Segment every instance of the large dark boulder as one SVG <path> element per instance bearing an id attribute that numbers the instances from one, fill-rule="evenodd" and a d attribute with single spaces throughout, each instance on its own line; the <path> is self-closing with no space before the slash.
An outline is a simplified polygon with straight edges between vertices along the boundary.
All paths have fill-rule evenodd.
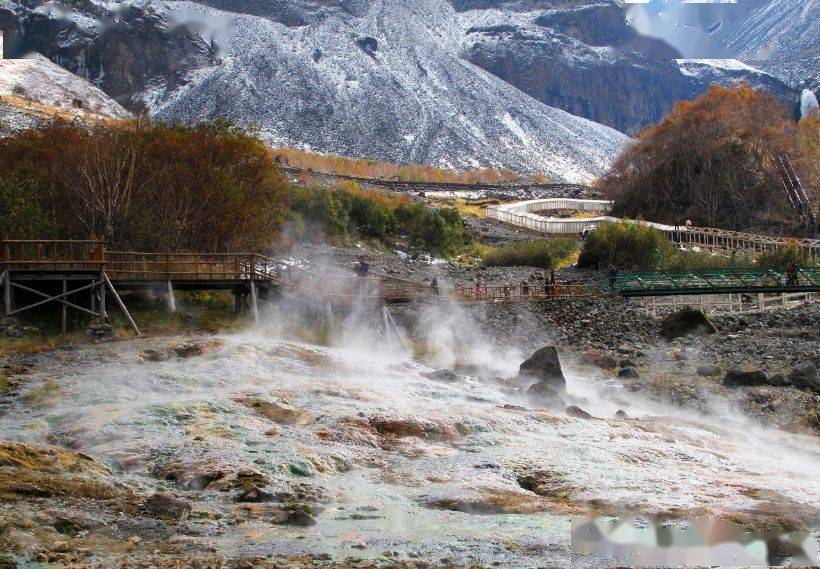
<path id="1" fill-rule="evenodd" d="M 813 362 L 803 362 L 805 363 L 796 364 L 792 369 L 789 375 L 790 382 L 796 387 L 820 390 L 820 379 L 817 368 Z"/>
<path id="2" fill-rule="evenodd" d="M 723 384 L 730 387 L 743 386 L 753 386 L 769 384 L 767 375 L 760 369 L 748 363 L 741 363 L 730 368 L 727 372 L 723 380 Z"/>
<path id="3" fill-rule="evenodd" d="M 167 493 L 158 493 L 147 498 L 143 506 L 144 510 L 151 515 L 159 518 L 168 519 L 179 521 L 186 519 L 192 510 L 192 504 L 186 500 L 177 498 Z"/>
<path id="4" fill-rule="evenodd" d="M 561 392 L 565 391 L 566 387 L 566 381 L 562 371 L 560 360 L 556 346 L 547 346 L 538 350 L 524 362 L 520 365 L 519 372 L 519 378 L 524 379 L 533 379 L 546 384 Z"/>
<path id="5" fill-rule="evenodd" d="M 564 402 L 559 391 L 556 388 L 545 382 L 538 382 L 531 385 L 527 391 L 527 396 L 536 403 L 548 408 L 558 409 L 564 407 Z"/>
<path id="6" fill-rule="evenodd" d="M 673 313 L 664 318 L 661 325 L 660 335 L 667 340 L 671 340 L 680 337 L 691 335 L 700 335 L 717 333 L 717 329 L 702 311 L 689 307 L 683 309 Z"/>

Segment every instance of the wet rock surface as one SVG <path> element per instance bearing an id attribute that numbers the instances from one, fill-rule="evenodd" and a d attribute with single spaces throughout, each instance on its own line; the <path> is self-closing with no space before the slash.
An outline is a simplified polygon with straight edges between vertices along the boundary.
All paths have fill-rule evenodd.
<path id="1" fill-rule="evenodd" d="M 454 321 L 433 310 L 414 320 L 420 337 L 426 317 L 481 348 L 440 364 L 385 354 L 378 346 L 326 348 L 273 339 L 265 333 L 240 337 L 150 339 L 115 342 L 6 358 L 0 364 L 16 386 L 0 410 L 2 436 L 25 441 L 0 441 L 0 519 L 2 548 L 29 559 L 94 566 L 111 556 L 127 556 L 143 566 L 171 566 L 183 555 L 206 564 L 217 557 L 230 566 L 313 566 L 315 561 L 362 566 L 434 566 L 447 557 L 449 565 L 564 566 L 568 560 L 566 515 L 605 511 L 676 512 L 680 515 L 744 517 L 758 523 L 808 523 L 817 516 L 820 490 L 810 472 L 784 458 L 814 456 L 820 421 L 820 397 L 815 389 L 815 309 L 799 309 L 785 314 L 723 318 L 718 334 L 659 339 L 660 322 L 630 303 L 578 302 L 566 305 L 462 307 Z M 745 361 L 765 375 L 765 383 L 723 386 L 724 373 Z M 203 345 L 206 353 L 181 358 L 172 347 L 192 342 Z M 503 351 L 484 339 L 498 333 L 519 349 Z M 766 356 L 790 345 L 800 352 L 782 362 Z M 551 348 L 524 367 L 528 380 L 517 378 L 522 364 L 546 345 Z M 676 492 L 666 492 L 653 483 L 660 471 Z M 618 369 L 633 369 L 639 377 L 618 377 Z M 762 428 L 760 424 L 799 432 L 799 436 Z M 514 524 L 498 514 L 517 514 Z M 442 339 L 437 347 L 458 350 Z M 552 544 L 530 550 L 532 542 Z M 746 343 L 766 349 L 749 352 Z M 558 372 L 566 388 L 558 392 Z M 510 548 L 492 545 L 509 539 Z M 687 504 L 701 503 L 696 513 Z"/>
<path id="2" fill-rule="evenodd" d="M 672 340 L 676 338 L 693 335 L 716 334 L 718 330 L 702 311 L 689 307 L 685 308 L 670 314 L 661 321 L 660 336 L 667 340 Z"/>

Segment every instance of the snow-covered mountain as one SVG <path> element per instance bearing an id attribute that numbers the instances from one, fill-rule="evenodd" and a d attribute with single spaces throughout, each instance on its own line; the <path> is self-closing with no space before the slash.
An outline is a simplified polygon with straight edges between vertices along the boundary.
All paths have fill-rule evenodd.
<path id="1" fill-rule="evenodd" d="M 42 107 L 49 107 L 67 115 L 91 119 L 125 119 L 133 116 L 129 112 L 94 85 L 59 66 L 42 56 L 35 56 L 27 59 L 0 59 L 0 95 L 9 99 L 13 98 Z"/>
<path id="2" fill-rule="evenodd" d="M 422 162 L 455 167 L 492 166 L 546 174 L 557 180 L 589 181 L 602 172 L 628 139 L 621 132 L 630 134 L 665 115 L 676 100 L 694 98 L 714 82 L 729 84 L 741 79 L 770 90 L 796 111 L 800 92 L 769 74 L 730 63 L 697 65 L 675 61 L 687 56 L 662 37 L 651 37 L 629 23 L 631 7 L 607 0 L 132 0 L 114 3 L 97 0 L 66 0 L 61 6 L 42 0 L 0 0 L 0 26 L 9 31 L 11 50 L 35 50 L 89 80 L 130 109 L 146 109 L 155 117 L 172 120 L 197 120 L 219 115 L 259 126 L 262 134 L 274 143 L 399 162 Z M 746 0 L 759 3 L 790 2 L 786 0 Z"/>
<path id="3" fill-rule="evenodd" d="M 715 32 L 715 37 L 728 47 L 737 51 L 739 58 L 753 63 L 795 86 L 807 86 L 815 90 L 820 89 L 820 0 L 741 0 L 748 6 L 748 10 L 736 19 L 728 21 Z"/>
<path id="4" fill-rule="evenodd" d="M 5 136 L 21 130 L 32 128 L 56 117 L 66 120 L 79 120 L 85 122 L 126 119 L 133 115 L 94 85 L 39 55 L 26 59 L 0 59 L 0 136 Z"/>

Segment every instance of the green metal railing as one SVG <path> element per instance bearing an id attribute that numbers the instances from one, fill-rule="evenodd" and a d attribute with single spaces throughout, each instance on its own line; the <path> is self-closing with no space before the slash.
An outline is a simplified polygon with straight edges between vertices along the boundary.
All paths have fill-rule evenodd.
<path id="1" fill-rule="evenodd" d="M 791 292 L 820 292 L 820 268 L 795 268 L 789 278 L 786 269 L 754 269 L 735 268 L 729 269 L 679 270 L 656 270 L 636 272 L 624 272 L 615 277 L 602 281 L 601 288 L 625 296 L 655 296 L 701 294 Z"/>

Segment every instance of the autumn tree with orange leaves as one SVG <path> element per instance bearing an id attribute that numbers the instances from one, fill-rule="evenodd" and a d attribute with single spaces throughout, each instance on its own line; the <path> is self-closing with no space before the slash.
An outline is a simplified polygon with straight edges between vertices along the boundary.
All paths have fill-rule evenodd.
<path id="1" fill-rule="evenodd" d="M 615 214 L 681 225 L 688 219 L 697 225 L 737 230 L 762 230 L 785 232 L 793 230 L 797 221 L 789 208 L 777 160 L 781 156 L 788 156 L 797 169 L 809 193 L 818 177 L 811 170 L 817 167 L 817 146 L 805 143 L 817 139 L 790 118 L 788 111 L 769 94 L 742 84 L 727 88 L 715 86 L 694 102 L 679 102 L 664 120 L 643 130 L 615 162 L 601 182 L 601 189 L 615 201 Z"/>

